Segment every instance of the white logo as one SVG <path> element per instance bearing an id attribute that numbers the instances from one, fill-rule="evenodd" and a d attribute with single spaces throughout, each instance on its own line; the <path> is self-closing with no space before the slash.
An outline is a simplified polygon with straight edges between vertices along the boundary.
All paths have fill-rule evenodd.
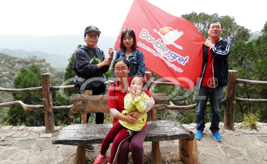
<path id="1" fill-rule="evenodd" d="M 207 85 L 211 88 L 216 88 L 218 85 L 218 80 L 216 78 L 212 79 L 214 78 L 209 78 L 207 82 Z"/>
<path id="2" fill-rule="evenodd" d="M 178 45 L 175 43 L 174 42 L 180 38 L 183 34 L 183 31 L 174 30 L 170 27 L 164 27 L 160 29 L 159 32 L 155 29 L 154 28 L 154 32 L 156 32 L 161 38 L 166 45 L 170 45 L 171 44 L 178 48 L 182 50 L 183 48 L 182 46 Z"/>

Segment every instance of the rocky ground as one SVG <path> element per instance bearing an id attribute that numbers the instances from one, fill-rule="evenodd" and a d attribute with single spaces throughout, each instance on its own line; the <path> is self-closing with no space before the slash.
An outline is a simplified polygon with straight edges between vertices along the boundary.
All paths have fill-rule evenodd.
<path id="1" fill-rule="evenodd" d="M 56 127 L 57 132 L 51 133 L 44 133 L 45 127 L 5 126 L 0 127 L 0 164 L 69 164 L 71 163 L 76 150 L 76 146 L 58 145 L 53 145 L 52 140 L 58 133 L 62 127 Z M 206 123 L 206 128 L 203 135 L 203 140 L 197 141 L 200 163 L 204 164 L 262 164 L 267 163 L 267 123 L 257 123 L 258 130 L 245 130 L 240 128 L 240 124 L 236 122 L 234 131 L 226 130 L 223 127 L 223 123 L 219 123 L 221 128 L 220 132 L 223 138 L 222 142 L 215 141 L 208 128 L 209 128 L 210 123 Z M 160 146 L 163 162 L 167 164 L 184 164 L 179 158 L 178 140 L 168 141 L 160 142 Z M 86 155 L 88 163 L 92 163 L 98 153 L 99 153 L 100 145 L 96 143 L 94 152 L 86 152 Z M 151 142 L 145 142 L 144 146 L 145 152 L 146 163 L 148 163 L 149 154 L 151 150 Z M 190 124 L 188 125 L 183 125 L 189 130 L 195 132 L 195 124 Z"/>

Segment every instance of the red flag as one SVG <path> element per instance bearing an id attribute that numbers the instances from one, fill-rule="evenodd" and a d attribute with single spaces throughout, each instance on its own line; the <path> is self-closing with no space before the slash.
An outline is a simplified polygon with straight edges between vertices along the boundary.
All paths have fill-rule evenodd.
<path id="1" fill-rule="evenodd" d="M 136 36 L 138 49 L 144 52 L 146 68 L 163 78 L 173 83 L 189 89 L 193 89 L 201 73 L 202 65 L 202 48 L 204 40 L 203 36 L 192 23 L 182 18 L 174 16 L 153 5 L 145 0 L 134 0 L 123 26 L 122 29 L 130 28 L 135 32 Z M 118 50 L 120 43 L 120 36 L 119 36 L 115 45 L 115 49 Z"/>

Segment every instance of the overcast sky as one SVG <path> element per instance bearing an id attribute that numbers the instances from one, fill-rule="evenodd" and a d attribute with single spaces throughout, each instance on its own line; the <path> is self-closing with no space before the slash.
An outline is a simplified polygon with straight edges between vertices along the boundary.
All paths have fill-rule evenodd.
<path id="1" fill-rule="evenodd" d="M 103 35 L 117 36 L 133 1 L 134 0 L 62 0 L 0 0 L 0 34 L 13 35 L 42 35 L 40 36 L 69 34 L 76 35 L 82 35 L 86 26 L 91 25 L 95 25 L 101 30 Z M 262 0 L 256 0 L 252 1 L 246 0 L 220 0 L 215 1 L 207 0 L 147 0 L 165 11 L 176 16 L 180 16 L 183 14 L 191 14 L 193 11 L 198 13 L 203 12 L 210 15 L 216 13 L 220 16 L 224 16 L 227 15 L 235 18 L 237 24 L 249 29 L 253 32 L 257 31 L 261 31 L 267 19 L 266 1 Z"/>

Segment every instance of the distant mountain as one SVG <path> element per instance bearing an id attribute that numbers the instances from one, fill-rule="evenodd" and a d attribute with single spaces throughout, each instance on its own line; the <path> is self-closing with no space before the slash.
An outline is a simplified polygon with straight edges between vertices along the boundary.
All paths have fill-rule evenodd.
<path id="1" fill-rule="evenodd" d="M 51 74 L 51 78 L 55 76 L 55 75 L 58 71 L 54 68 L 48 63 L 47 63 L 45 59 L 40 59 L 35 57 L 33 58 L 20 58 L 12 56 L 2 53 L 0 53 L 0 64 L 1 62 L 0 69 L 0 86 L 3 87 L 11 88 L 15 86 L 14 85 L 13 82 L 15 77 L 17 77 L 17 75 L 22 67 L 27 68 L 33 64 L 33 63 L 38 66 L 39 66 L 42 71 L 46 73 L 50 73 Z"/>
<path id="2" fill-rule="evenodd" d="M 258 31 L 251 33 L 251 38 L 250 36 L 249 41 L 259 38 L 261 35 L 262 37 L 262 33 Z"/>
<path id="3" fill-rule="evenodd" d="M 27 58 L 27 59 L 31 58 L 35 58 L 44 59 L 49 63 L 55 68 L 58 70 L 64 71 L 67 65 L 68 65 L 68 61 L 69 57 L 68 56 L 60 55 L 50 54 L 38 51 L 34 51 L 30 52 L 19 49 L 13 50 L 5 48 L 4 49 L 0 49 L 0 53 L 1 52 L 8 55 L 20 58 Z"/>
<path id="4" fill-rule="evenodd" d="M 83 45 L 85 44 L 83 36 L 77 35 L 68 35 L 46 36 L 42 36 L 20 35 L 16 36 L 10 35 L 0 35 L 0 52 L 13 56 L 25 58 L 35 56 L 39 58 L 45 58 L 53 66 L 60 70 L 64 70 L 68 63 L 68 59 L 69 59 L 76 49 L 78 45 Z M 115 36 L 100 36 L 98 44 L 98 47 L 104 51 L 106 56 L 108 53 L 108 48 L 113 46 L 116 38 Z"/>

